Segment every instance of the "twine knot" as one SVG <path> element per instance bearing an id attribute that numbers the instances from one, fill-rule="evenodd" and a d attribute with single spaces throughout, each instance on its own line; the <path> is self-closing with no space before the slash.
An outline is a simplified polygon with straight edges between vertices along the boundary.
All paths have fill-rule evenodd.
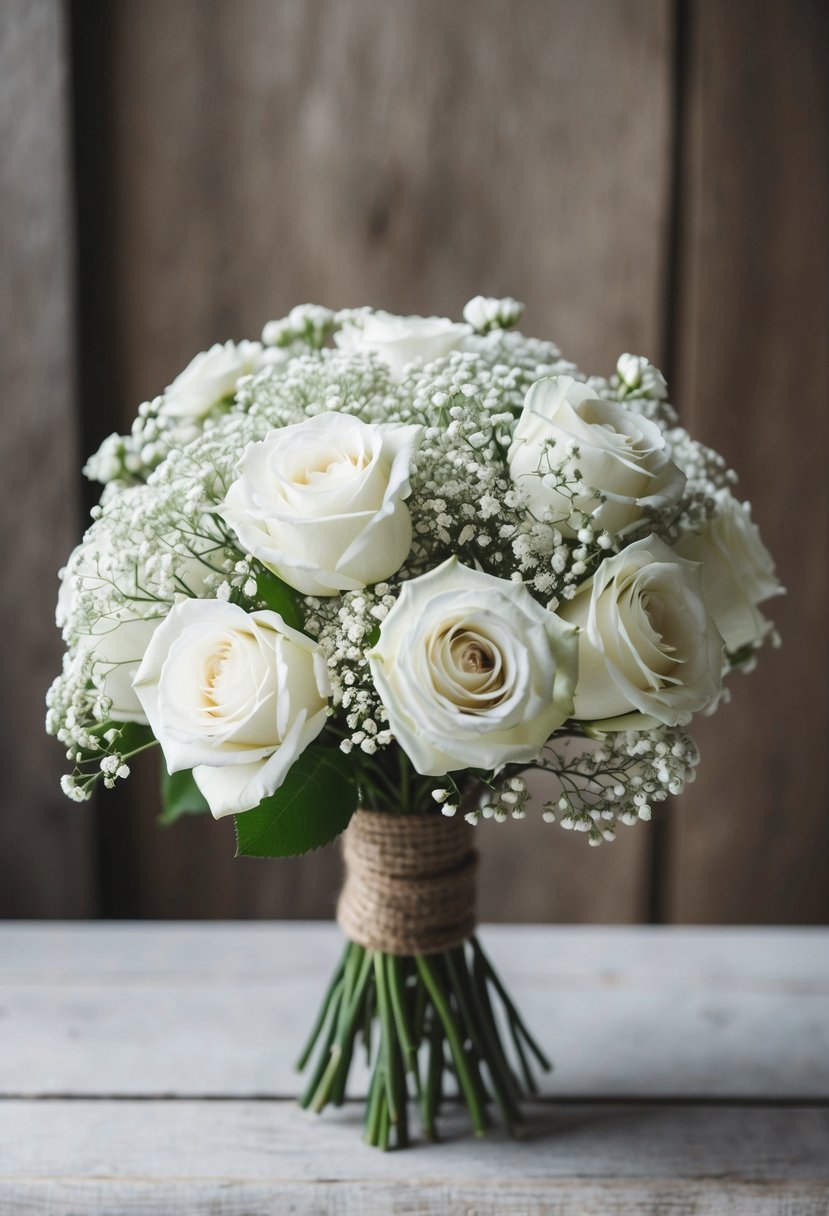
<path id="1" fill-rule="evenodd" d="M 425 815 L 405 816 L 358 809 L 342 837 L 346 875 L 337 910 L 337 920 L 347 937 L 365 948 L 395 955 L 438 953 L 461 944 L 474 931 L 477 855 L 471 840 L 472 828 L 461 818 Z"/>

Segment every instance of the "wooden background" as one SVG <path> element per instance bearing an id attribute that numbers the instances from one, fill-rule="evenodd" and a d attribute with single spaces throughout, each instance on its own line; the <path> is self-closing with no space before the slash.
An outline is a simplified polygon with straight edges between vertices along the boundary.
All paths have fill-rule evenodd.
<path id="1" fill-rule="evenodd" d="M 588 369 L 608 372 L 621 350 L 645 353 L 668 372 L 684 421 L 735 463 L 790 594 L 773 605 L 786 647 L 766 653 L 755 677 L 735 680 L 733 702 L 697 731 L 704 758 L 697 783 L 652 826 L 623 829 L 617 844 L 600 849 L 541 821 L 482 826 L 482 913 L 492 919 L 590 921 L 826 922 L 829 918 L 829 816 L 827 812 L 829 465 L 829 6 L 819 0 L 115 0 L 4 0 L 0 10 L 0 248 L 3 272 L 0 527 L 3 531 L 0 916 L 330 916 L 340 867 L 333 849 L 298 862 L 234 862 L 231 824 L 192 820 L 165 831 L 156 828 L 152 770 L 88 809 L 60 796 L 61 748 L 42 736 L 42 696 L 59 663 L 60 643 L 51 621 L 56 575 L 92 502 L 79 477 L 80 458 L 111 430 L 126 428 L 139 402 L 160 390 L 196 351 L 227 337 L 257 336 L 264 321 L 303 300 L 455 314 L 473 293 L 513 294 L 527 302 L 525 329 L 554 339 Z"/>

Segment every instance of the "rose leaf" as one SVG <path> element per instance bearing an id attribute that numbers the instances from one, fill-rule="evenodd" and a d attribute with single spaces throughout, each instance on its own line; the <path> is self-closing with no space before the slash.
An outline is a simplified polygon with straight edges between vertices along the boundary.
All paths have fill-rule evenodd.
<path id="1" fill-rule="evenodd" d="M 266 605 L 269 610 L 277 612 L 288 626 L 302 631 L 304 627 L 303 616 L 299 606 L 296 594 L 288 585 L 269 570 L 263 568 L 256 574 L 257 595 Z"/>
<path id="2" fill-rule="evenodd" d="M 279 789 L 253 809 L 235 816 L 238 856 L 263 857 L 294 856 L 320 847 L 330 842 L 345 829 L 357 805 L 358 795 L 349 760 L 341 751 L 313 745 L 302 753 L 291 768 Z"/>

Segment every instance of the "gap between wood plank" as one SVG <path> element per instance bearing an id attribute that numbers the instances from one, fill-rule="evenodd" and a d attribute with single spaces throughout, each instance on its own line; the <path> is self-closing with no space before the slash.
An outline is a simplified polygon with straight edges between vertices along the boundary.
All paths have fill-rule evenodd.
<path id="1" fill-rule="evenodd" d="M 606 1107 L 707 1107 L 749 1109 L 829 1109 L 829 1097 L 822 1095 L 760 1097 L 756 1096 L 662 1095 L 656 1096 L 596 1095 L 588 1094 L 534 1095 L 530 1105 L 545 1107 L 588 1105 Z M 107 1102 L 126 1103 L 175 1102 L 236 1103 L 298 1103 L 297 1094 L 261 1093 L 244 1094 L 190 1093 L 74 1093 L 46 1092 L 40 1093 L 10 1092 L 0 1094 L 0 1103 L 23 1102 Z M 353 1106 L 365 1103 L 364 1097 L 346 1098 L 344 1106 Z"/>

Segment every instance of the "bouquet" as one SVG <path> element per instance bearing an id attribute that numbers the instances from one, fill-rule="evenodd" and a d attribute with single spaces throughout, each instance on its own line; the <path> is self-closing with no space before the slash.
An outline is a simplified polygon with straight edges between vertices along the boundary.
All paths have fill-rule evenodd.
<path id="1" fill-rule="evenodd" d="M 343 836 L 346 876 L 337 915 L 348 941 L 299 1064 L 311 1070 L 302 1103 L 318 1111 L 343 1101 L 354 1052 L 362 1043 L 372 1071 L 365 1116 L 366 1139 L 383 1148 L 407 1144 L 411 1103 L 418 1102 L 423 1133 L 434 1139 L 444 1096 L 460 1096 L 479 1135 L 496 1110 L 511 1133 L 521 1129 L 520 1102 L 549 1064 L 476 938 L 474 826 L 482 819 L 521 820 L 530 812 L 527 770 L 550 775 L 539 813 L 598 846 L 692 779 L 699 754 L 686 728 L 695 714 L 712 712 L 725 697 L 724 676 L 749 667 L 772 630 L 759 605 L 781 591 L 770 556 L 722 458 L 680 427 L 661 373 L 643 357 L 622 354 L 611 377 L 586 376 L 552 345 L 516 331 L 522 308 L 515 300 L 475 297 L 459 321 L 303 306 L 265 326 L 261 341 L 226 342 L 198 355 L 161 395 L 141 406 L 130 434 L 109 436 L 84 471 L 104 487 L 89 530 L 63 571 L 56 618 L 67 643 L 63 669 L 48 694 L 47 729 L 67 748 L 66 794 L 79 801 L 128 777 L 134 756 L 160 748 L 166 821 L 197 810 L 235 818 L 238 855 L 294 856 Z"/>

